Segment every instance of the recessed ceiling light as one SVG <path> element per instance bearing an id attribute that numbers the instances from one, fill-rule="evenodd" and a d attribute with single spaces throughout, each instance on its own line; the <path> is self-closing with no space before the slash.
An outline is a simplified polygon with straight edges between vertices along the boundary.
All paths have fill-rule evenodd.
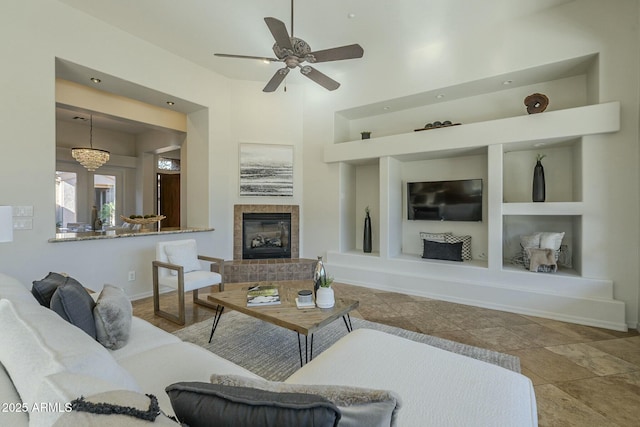
<path id="1" fill-rule="evenodd" d="M 389 106 L 385 106 L 384 105 L 383 110 L 388 110 L 391 108 Z"/>
<path id="2" fill-rule="evenodd" d="M 91 77 L 90 79 L 92 82 L 98 84 L 96 83 L 101 83 L 101 79 L 95 77 Z"/>
<path id="3" fill-rule="evenodd" d="M 347 17 L 349 18 L 347 19 L 353 19 L 357 16 L 356 15 L 355 13 L 348 13 Z"/>
<path id="4" fill-rule="evenodd" d="M 440 94 L 436 95 L 437 100 L 438 99 L 441 99 L 445 97 L 445 95 L 443 94 Z"/>
<path id="5" fill-rule="evenodd" d="M 171 101 L 166 101 L 166 103 L 170 106 L 176 105 L 175 104 L 175 102 Z"/>
<path id="6" fill-rule="evenodd" d="M 501 83 L 504 85 L 509 85 L 513 83 L 513 80 L 506 80 Z"/>

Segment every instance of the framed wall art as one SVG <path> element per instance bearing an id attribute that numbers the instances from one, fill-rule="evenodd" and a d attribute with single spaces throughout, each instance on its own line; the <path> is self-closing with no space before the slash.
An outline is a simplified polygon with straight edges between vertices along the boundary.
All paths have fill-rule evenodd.
<path id="1" fill-rule="evenodd" d="M 256 144 L 252 143 L 241 143 L 239 147 L 240 177 L 240 196 L 280 196 L 293 197 L 293 145 Z"/>

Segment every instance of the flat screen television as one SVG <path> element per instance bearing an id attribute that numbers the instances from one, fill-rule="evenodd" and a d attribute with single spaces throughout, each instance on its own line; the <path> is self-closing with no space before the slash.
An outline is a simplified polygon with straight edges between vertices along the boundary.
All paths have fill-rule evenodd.
<path id="1" fill-rule="evenodd" d="M 408 220 L 464 221 L 482 221 L 482 179 L 470 179 L 464 180 L 417 182 L 407 182 L 407 196 Z"/>

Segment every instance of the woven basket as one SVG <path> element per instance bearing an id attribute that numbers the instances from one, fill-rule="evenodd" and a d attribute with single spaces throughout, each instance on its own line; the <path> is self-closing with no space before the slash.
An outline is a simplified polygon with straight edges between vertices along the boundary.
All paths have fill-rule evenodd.
<path id="1" fill-rule="evenodd" d="M 121 215 L 120 218 L 125 222 L 131 224 L 146 225 L 158 222 L 166 218 L 166 216 L 162 215 L 158 215 L 153 217 L 143 218 L 131 218 Z"/>
<path id="2" fill-rule="evenodd" d="M 523 265 L 525 269 L 529 270 L 530 264 L 530 259 L 525 249 L 521 244 L 522 258 Z M 538 272 L 549 272 L 553 271 L 553 270 L 545 266 L 541 266 L 538 268 Z M 556 262 L 557 264 L 560 254 L 561 250 L 559 249 L 555 251 L 554 256 Z"/>

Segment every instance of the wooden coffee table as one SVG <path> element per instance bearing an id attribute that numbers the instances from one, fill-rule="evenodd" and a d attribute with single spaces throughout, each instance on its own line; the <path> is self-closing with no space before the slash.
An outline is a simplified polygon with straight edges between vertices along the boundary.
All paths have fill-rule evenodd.
<path id="1" fill-rule="evenodd" d="M 240 289 L 230 290 L 208 295 L 208 300 L 218 305 L 214 317 L 209 342 L 211 341 L 225 307 L 281 327 L 297 332 L 301 366 L 313 358 L 313 334 L 325 326 L 342 317 L 349 333 L 352 327 L 349 313 L 359 306 L 359 301 L 350 299 L 336 298 L 334 307 L 327 309 L 322 309 L 317 307 L 298 309 L 295 300 L 298 291 L 302 289 L 313 290 L 313 281 L 304 281 L 254 282 L 242 284 Z M 247 289 L 260 284 L 272 284 L 278 286 L 281 300 L 281 304 L 268 306 L 247 307 Z M 301 340 L 300 335 L 305 335 L 305 356 L 303 361 Z M 310 348 L 308 340 L 310 335 Z"/>

